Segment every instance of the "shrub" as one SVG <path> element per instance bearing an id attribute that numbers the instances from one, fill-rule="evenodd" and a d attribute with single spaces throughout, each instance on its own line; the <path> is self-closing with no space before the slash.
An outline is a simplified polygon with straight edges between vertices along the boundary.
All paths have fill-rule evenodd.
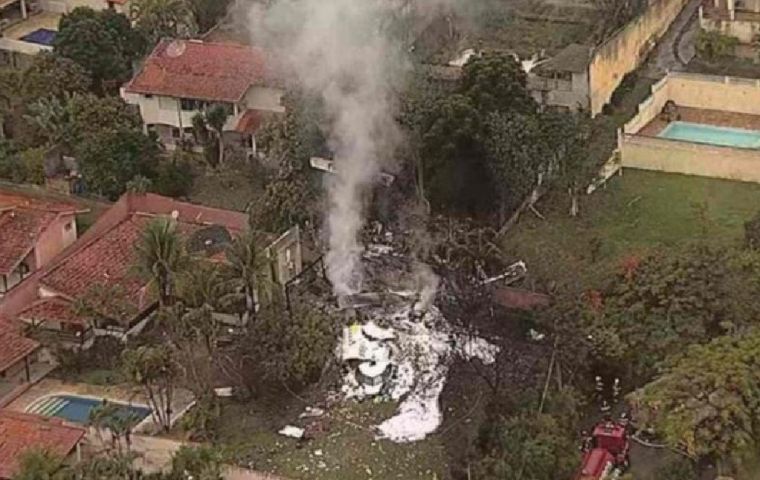
<path id="1" fill-rule="evenodd" d="M 45 178 L 44 163 L 46 150 L 43 148 L 33 148 L 22 151 L 18 154 L 19 160 L 19 165 L 23 170 L 23 181 L 27 183 L 31 183 L 39 185 L 43 185 L 45 182 Z"/>
<path id="2" fill-rule="evenodd" d="M 162 195 L 173 197 L 179 197 L 188 195 L 193 183 L 194 178 L 191 165 L 189 161 L 183 159 L 176 161 L 161 162 L 158 168 L 157 175 L 153 183 L 153 190 Z"/>
<path id="3" fill-rule="evenodd" d="M 708 61 L 714 61 L 724 57 L 733 55 L 735 48 L 739 42 L 737 38 L 719 33 L 714 31 L 709 32 L 701 31 L 698 36 L 696 42 L 696 47 L 698 55 L 702 58 Z"/>

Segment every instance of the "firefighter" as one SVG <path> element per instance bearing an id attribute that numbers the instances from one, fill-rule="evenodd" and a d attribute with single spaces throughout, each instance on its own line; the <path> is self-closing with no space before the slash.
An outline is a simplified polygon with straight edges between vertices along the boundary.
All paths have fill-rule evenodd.
<path id="1" fill-rule="evenodd" d="M 613 403 L 617 404 L 619 402 L 619 398 L 621 391 L 620 379 L 619 378 L 615 378 L 613 383 L 612 390 L 612 395 Z"/>

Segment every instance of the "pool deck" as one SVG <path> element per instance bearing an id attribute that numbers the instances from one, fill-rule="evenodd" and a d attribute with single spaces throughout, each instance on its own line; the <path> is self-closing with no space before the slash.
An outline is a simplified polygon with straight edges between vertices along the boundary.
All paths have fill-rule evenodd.
<path id="1" fill-rule="evenodd" d="M 62 14 L 44 11 L 30 16 L 25 20 L 20 21 L 10 26 L 3 30 L 3 36 L 15 40 L 19 40 L 23 37 L 39 29 L 58 30 L 58 24 Z"/>
<path id="2" fill-rule="evenodd" d="M 28 408 L 41 399 L 53 395 L 76 395 L 98 399 L 105 398 L 112 401 L 128 404 L 143 405 L 149 405 L 147 399 L 139 388 L 129 385 L 107 386 L 101 386 L 79 383 L 67 383 L 54 379 L 44 379 L 30 388 L 7 405 L 8 409 L 21 412 L 25 412 Z M 172 403 L 172 409 L 174 413 L 175 419 L 183 414 L 193 403 L 193 397 L 191 393 L 181 389 L 176 389 Z M 149 416 L 143 428 L 139 428 L 140 431 L 151 431 L 154 427 Z"/>
<path id="3" fill-rule="evenodd" d="M 760 131 L 760 116 L 722 111 L 699 109 L 684 107 L 678 107 L 678 112 L 680 115 L 680 121 L 725 127 L 729 127 Z M 643 136 L 656 136 L 661 133 L 663 129 L 667 127 L 669 123 L 657 117 L 639 131 L 637 134 Z"/>

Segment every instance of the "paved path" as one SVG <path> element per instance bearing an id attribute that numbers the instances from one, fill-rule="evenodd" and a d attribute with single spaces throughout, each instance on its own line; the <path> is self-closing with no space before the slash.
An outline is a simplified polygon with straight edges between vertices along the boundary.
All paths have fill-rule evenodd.
<path id="1" fill-rule="evenodd" d="M 684 8 L 671 25 L 668 31 L 659 42 L 647 69 L 647 73 L 656 78 L 662 77 L 669 70 L 674 71 L 683 70 L 686 62 L 690 61 L 694 54 L 694 43 L 698 26 L 698 10 L 702 0 L 691 0 Z"/>

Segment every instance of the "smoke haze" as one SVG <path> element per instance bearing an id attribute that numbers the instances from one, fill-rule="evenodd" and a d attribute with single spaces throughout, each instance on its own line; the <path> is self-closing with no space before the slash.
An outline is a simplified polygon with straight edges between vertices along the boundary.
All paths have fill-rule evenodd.
<path id="1" fill-rule="evenodd" d="M 396 88 L 403 84 L 405 74 L 408 69 L 403 46 L 390 31 L 401 3 L 390 0 L 277 0 L 264 7 L 253 8 L 249 17 L 255 42 L 270 49 L 277 61 L 284 62 L 284 70 L 293 75 L 302 89 L 323 99 L 330 123 L 328 131 L 330 147 L 335 154 L 336 173 L 329 181 L 329 210 L 327 217 L 329 251 L 326 258 L 328 276 L 337 295 L 356 293 L 361 289 L 361 246 L 357 237 L 364 220 L 363 196 L 376 177 L 382 164 L 392 157 L 401 137 L 394 119 L 397 101 Z"/>

